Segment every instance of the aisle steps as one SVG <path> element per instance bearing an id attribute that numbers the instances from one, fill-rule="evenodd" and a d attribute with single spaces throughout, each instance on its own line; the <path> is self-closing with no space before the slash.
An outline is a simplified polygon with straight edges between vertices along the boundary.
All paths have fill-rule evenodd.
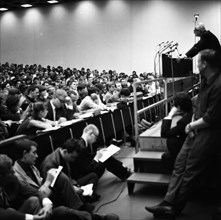
<path id="1" fill-rule="evenodd" d="M 135 173 L 132 174 L 127 180 L 128 192 L 129 194 L 133 193 L 135 183 L 139 183 L 151 185 L 158 185 L 163 186 L 168 185 L 170 178 L 172 170 L 162 162 L 161 158 L 163 153 L 166 151 L 166 139 L 161 137 L 160 133 L 162 121 L 159 121 L 150 128 L 143 132 L 139 137 L 140 147 L 140 151 L 133 156 L 134 168 Z M 171 126 L 172 128 L 180 118 L 179 116 L 173 118 Z"/>
<path id="2" fill-rule="evenodd" d="M 156 173 L 161 173 L 166 174 L 171 173 L 171 171 L 161 160 L 162 154 L 165 152 L 153 151 L 139 151 L 138 153 L 134 155 L 133 159 L 134 167 L 134 171 L 137 172 Z"/>
<path id="3" fill-rule="evenodd" d="M 170 175 L 168 174 L 164 174 L 146 173 L 135 173 L 131 175 L 127 180 L 128 194 L 134 193 L 133 192 L 135 184 L 136 183 L 141 183 L 151 185 L 151 184 L 156 186 L 157 185 L 163 186 L 167 186 L 169 182 L 170 178 Z"/>

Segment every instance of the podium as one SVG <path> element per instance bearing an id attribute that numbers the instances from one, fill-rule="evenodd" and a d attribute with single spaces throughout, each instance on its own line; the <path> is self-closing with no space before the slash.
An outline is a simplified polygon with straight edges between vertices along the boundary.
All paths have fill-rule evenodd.
<path id="1" fill-rule="evenodd" d="M 165 77 L 184 77 L 189 76 L 193 74 L 193 63 L 192 59 L 180 59 L 178 62 L 177 58 L 173 58 L 165 54 L 162 54 L 162 76 Z"/>

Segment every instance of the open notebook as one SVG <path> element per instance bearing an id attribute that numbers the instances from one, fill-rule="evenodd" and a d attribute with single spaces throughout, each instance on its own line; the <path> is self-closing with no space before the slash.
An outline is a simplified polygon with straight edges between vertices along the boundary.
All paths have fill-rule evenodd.
<path id="1" fill-rule="evenodd" d="M 120 150 L 120 148 L 118 146 L 111 144 L 109 147 L 101 149 L 100 151 L 102 152 L 102 156 L 99 160 L 100 162 L 104 162 L 105 161 L 110 157 Z"/>

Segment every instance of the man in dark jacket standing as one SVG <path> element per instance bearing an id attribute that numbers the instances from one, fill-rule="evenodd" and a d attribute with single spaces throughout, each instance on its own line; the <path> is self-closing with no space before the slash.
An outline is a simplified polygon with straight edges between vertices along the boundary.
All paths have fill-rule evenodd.
<path id="1" fill-rule="evenodd" d="M 196 180 L 209 168 L 213 165 L 214 167 L 214 160 L 217 160 L 217 156 L 220 152 L 221 119 L 221 76 L 219 68 L 219 58 L 217 52 L 208 49 L 200 52 L 198 58 L 198 67 L 202 80 L 201 87 L 198 95 L 196 109 L 194 113 L 193 121 L 186 126 L 185 131 L 188 135 L 176 159 L 172 175 L 167 192 L 162 202 L 155 206 L 145 206 L 146 210 L 152 213 L 156 217 L 173 217 L 180 214 L 186 205 L 190 191 Z"/>
<path id="2" fill-rule="evenodd" d="M 193 46 L 185 55 L 184 58 L 192 58 L 198 54 L 201 51 L 205 49 L 210 49 L 214 50 L 218 52 L 220 52 L 220 45 L 219 41 L 215 35 L 208 30 L 205 29 L 205 25 L 201 23 L 197 25 L 194 30 L 194 33 L 196 37 L 200 37 L 200 40 L 195 44 Z"/>

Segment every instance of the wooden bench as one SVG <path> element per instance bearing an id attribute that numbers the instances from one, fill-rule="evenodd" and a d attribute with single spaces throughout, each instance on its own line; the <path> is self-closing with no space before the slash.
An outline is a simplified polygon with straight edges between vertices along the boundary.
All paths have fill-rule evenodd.
<path id="1" fill-rule="evenodd" d="M 170 175 L 168 174 L 162 174 L 144 173 L 135 173 L 131 175 L 127 180 L 128 194 L 134 193 L 133 192 L 135 184 L 136 183 L 154 184 L 155 185 L 167 186 L 170 180 Z"/>
<path id="2" fill-rule="evenodd" d="M 142 133 L 139 136 L 140 150 L 145 151 L 164 151 L 167 149 L 166 144 L 166 138 L 162 138 L 161 135 L 161 130 L 162 120 L 153 125 L 153 126 L 146 130 Z M 175 126 L 176 126 L 178 119 L 179 121 L 182 117 L 180 115 L 176 115 L 176 116 L 172 118 L 171 127 L 171 128 Z"/>

